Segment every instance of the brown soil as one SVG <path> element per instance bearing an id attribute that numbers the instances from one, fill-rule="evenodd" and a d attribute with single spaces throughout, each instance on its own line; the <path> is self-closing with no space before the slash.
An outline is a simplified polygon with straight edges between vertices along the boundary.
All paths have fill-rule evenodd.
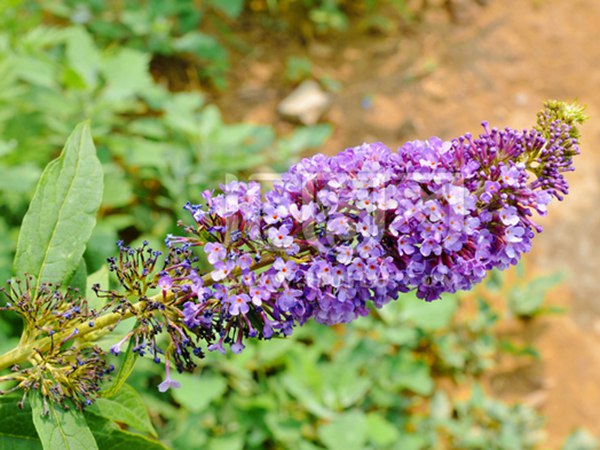
<path id="1" fill-rule="evenodd" d="M 276 103 L 292 88 L 282 83 L 285 57 L 306 55 L 313 61 L 315 77 L 327 76 L 339 81 L 342 87 L 326 120 L 334 125 L 335 133 L 326 146 L 329 153 L 367 141 L 381 140 L 392 148 L 406 140 L 436 135 L 446 139 L 470 131 L 476 133 L 482 120 L 488 120 L 493 126 L 530 127 L 544 100 L 553 98 L 579 101 L 588 105 L 587 113 L 592 117 L 583 128 L 582 153 L 577 162 L 578 170 L 570 177 L 572 194 L 562 203 L 553 206 L 548 217 L 541 220 L 546 229 L 538 238 L 528 260 L 537 272 L 565 271 L 568 275 L 566 285 L 554 293 L 551 303 L 569 307 L 568 315 L 538 321 L 527 332 L 542 353 L 542 362 L 526 370 L 517 368 L 492 380 L 492 389 L 505 398 L 524 400 L 537 407 L 547 416 L 548 446 L 556 449 L 567 434 L 579 425 L 600 436 L 600 285 L 600 252 L 596 251 L 600 238 L 600 154 L 595 148 L 600 145 L 600 61 L 600 0 L 529 0 L 453 1 L 459 9 L 451 21 L 444 1 L 431 1 L 422 21 L 408 35 L 353 36 L 303 45 L 297 42 L 278 41 L 280 37 L 260 36 L 260 31 L 249 31 L 252 53 L 241 58 L 233 65 L 238 79 L 219 101 L 229 120 L 245 120 L 287 127 L 275 114 Z M 366 97 L 373 101 L 367 110 L 360 105 Z"/>

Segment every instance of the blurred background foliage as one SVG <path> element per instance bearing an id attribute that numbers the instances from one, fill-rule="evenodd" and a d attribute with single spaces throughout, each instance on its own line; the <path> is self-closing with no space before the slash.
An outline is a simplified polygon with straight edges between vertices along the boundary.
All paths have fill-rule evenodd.
<path id="1" fill-rule="evenodd" d="M 257 24 L 271 32 L 306 41 L 317 35 L 343 32 L 354 19 L 361 30 L 387 33 L 399 25 L 418 19 L 419 11 L 403 0 L 210 0 L 32 1 L 6 0 L 0 3 L 0 234 L 0 277 L 8 279 L 18 229 L 43 166 L 58 154 L 66 136 L 81 119 L 91 118 L 94 137 L 105 172 L 105 191 L 99 221 L 85 256 L 89 272 L 100 270 L 107 256 L 115 254 L 115 240 L 147 240 L 160 249 L 166 233 L 177 233 L 176 220 L 184 218 L 182 207 L 187 201 L 198 202 L 204 189 L 217 187 L 227 176 L 244 178 L 258 171 L 284 170 L 301 155 L 321 148 L 332 130 L 328 123 L 296 128 L 281 136 L 272 126 L 227 122 L 210 99 L 214 93 L 228 89 L 229 49 L 244 48 L 232 25 L 239 22 Z M 311 322 L 289 339 L 254 343 L 236 357 L 209 354 L 195 374 L 180 374 L 181 389 L 160 395 L 156 388 L 164 370 L 147 360 L 140 360 L 130 382 L 140 392 L 162 441 L 176 449 L 403 449 L 530 449 L 543 443 L 543 418 L 528 405 L 503 403 L 489 395 L 489 374 L 504 355 L 525 359 L 538 358 L 535 348 L 501 336 L 497 330 L 508 322 L 518 325 L 550 310 L 544 303 L 548 289 L 557 282 L 556 276 L 532 280 L 522 273 L 512 278 L 495 272 L 486 285 L 466 295 L 449 296 L 430 305 L 408 295 L 352 325 L 327 328 Z M 294 57 L 287 62 L 286 79 L 294 84 L 311 76 L 311 60 Z M 564 450 L 597 449 L 595 439 L 580 430 L 565 440 Z M 2 349 L 12 344 L 17 333 L 16 324 L 0 323 Z M 164 79 L 180 76 L 192 77 L 200 89 L 184 91 Z M 136 429 L 136 420 L 119 426 Z"/>

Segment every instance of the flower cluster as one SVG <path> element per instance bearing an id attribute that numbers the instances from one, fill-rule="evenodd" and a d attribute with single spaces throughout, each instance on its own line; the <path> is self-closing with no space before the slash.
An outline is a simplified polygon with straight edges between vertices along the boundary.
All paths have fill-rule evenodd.
<path id="1" fill-rule="evenodd" d="M 174 304 L 182 305 L 183 324 L 193 333 L 211 338 L 208 349 L 225 352 L 224 343 L 234 352 L 242 351 L 244 337 L 270 338 L 275 334 L 288 335 L 294 326 L 312 318 L 326 325 L 347 322 L 367 313 L 369 303 L 379 307 L 397 298 L 399 293 L 415 290 L 419 297 L 432 302 L 443 293 L 466 289 L 481 281 L 491 268 L 505 269 L 531 248 L 531 240 L 540 228 L 530 219 L 534 212 L 545 214 L 550 199 L 568 193 L 563 173 L 572 169 L 572 156 L 578 153 L 576 124 L 583 120 L 582 110 L 560 102 L 549 102 L 538 118 L 538 126 L 532 130 L 492 129 L 484 122 L 484 132 L 476 138 L 469 135 L 445 142 L 437 138 L 407 143 L 395 153 L 380 143 L 359 145 L 332 157 L 318 155 L 295 164 L 264 196 L 258 183 L 231 182 L 221 187 L 221 193 L 204 192 L 204 205 L 185 205 L 195 223 L 185 227 L 188 236 L 167 238 L 168 246 L 186 251 L 200 246 L 212 270 L 202 278 L 190 263 L 188 275 L 177 278 Z M 170 276 L 166 282 L 171 289 L 175 280 Z"/>
<path id="2" fill-rule="evenodd" d="M 13 386 L 5 391 L 0 391 L 0 394 L 5 394 L 19 390 L 23 390 L 23 398 L 19 403 L 19 407 L 23 407 L 27 394 L 32 390 L 40 392 L 44 403 L 44 415 L 48 414 L 47 402 L 57 403 L 67 410 L 72 405 L 78 409 L 82 409 L 92 404 L 97 397 L 103 381 L 114 368 L 107 364 L 103 350 L 97 346 L 74 346 L 63 349 L 57 346 L 46 352 L 36 350 L 30 359 L 31 367 L 13 366 L 10 374 L 2 377 L 2 381 L 14 382 Z"/>
<path id="3" fill-rule="evenodd" d="M 117 356 L 122 350 L 123 345 L 131 340 L 133 344 L 132 351 L 141 356 L 150 355 L 157 364 L 164 359 L 168 368 L 169 358 L 173 358 L 178 370 L 192 370 L 195 366 L 192 355 L 202 357 L 202 349 L 193 345 L 193 337 L 208 341 L 212 340 L 212 329 L 209 334 L 199 331 L 192 334 L 181 319 L 182 315 L 180 304 L 196 296 L 195 285 L 202 282 L 192 265 L 198 261 L 190 252 L 182 249 L 174 248 L 166 256 L 162 269 L 158 270 L 157 263 L 162 253 L 152 250 L 146 241 L 138 248 L 132 248 L 119 242 L 119 257 L 109 259 L 109 270 L 116 274 L 121 286 L 120 290 L 103 290 L 98 286 L 94 286 L 97 296 L 106 299 L 106 309 L 124 318 L 133 316 L 137 320 L 131 332 L 110 347 L 110 352 Z M 168 336 L 169 346 L 166 350 L 161 346 L 160 339 L 165 332 Z M 161 291 L 159 295 L 151 296 L 157 290 Z"/>
<path id="4" fill-rule="evenodd" d="M 41 392 L 45 406 L 48 401 L 57 403 L 66 408 L 71 404 L 80 409 L 92 403 L 96 397 L 104 379 L 114 368 L 106 363 L 104 351 L 99 347 L 86 342 L 75 342 L 79 334 L 78 325 L 85 323 L 88 328 L 93 328 L 95 320 L 102 313 L 89 308 L 86 300 L 74 289 L 61 290 L 59 286 L 49 283 L 36 284 L 30 275 L 23 281 L 8 281 L 8 289 L 0 289 L 7 299 L 7 303 L 0 310 L 13 311 L 22 317 L 24 324 L 22 343 L 43 339 L 49 343 L 48 348 L 34 347 L 32 354 L 28 355 L 27 365 L 13 365 L 10 374 L 0 377 L 0 380 L 13 382 L 13 386 L 0 394 L 10 393 L 19 389 L 24 392 L 22 407 L 26 396 L 32 389 Z M 71 330 L 65 337 L 61 334 L 66 330 Z"/>
<path id="5" fill-rule="evenodd" d="M 92 326 L 95 319 L 101 312 L 89 308 L 88 302 L 81 294 L 78 289 L 70 288 L 64 290 L 58 285 L 51 283 L 42 283 L 38 285 L 32 276 L 28 275 L 24 280 L 8 280 L 6 288 L 0 288 L 0 292 L 8 300 L 0 310 L 12 311 L 21 316 L 24 322 L 24 340 L 28 340 L 33 336 L 51 336 L 58 332 L 77 325 L 82 322 L 89 322 Z"/>

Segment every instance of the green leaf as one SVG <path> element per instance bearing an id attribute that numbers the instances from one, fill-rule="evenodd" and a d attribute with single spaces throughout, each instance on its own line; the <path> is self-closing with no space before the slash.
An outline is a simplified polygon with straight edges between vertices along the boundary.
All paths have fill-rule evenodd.
<path id="1" fill-rule="evenodd" d="M 402 305 L 402 318 L 410 322 L 426 331 L 434 331 L 447 327 L 458 305 L 457 298 L 451 295 L 443 295 L 442 299 L 431 302 L 419 299 L 415 296 L 411 294 L 403 294 L 397 299 L 398 303 Z"/>
<path id="2" fill-rule="evenodd" d="M 88 276 L 86 282 L 86 288 L 85 293 L 88 304 L 92 309 L 99 310 L 106 305 L 106 300 L 98 297 L 92 288 L 95 284 L 99 284 L 104 289 L 109 289 L 109 271 L 107 265 L 103 265 L 100 269 Z"/>
<path id="3" fill-rule="evenodd" d="M 81 258 L 80 262 L 77 267 L 77 269 L 70 280 L 69 279 L 68 284 L 72 287 L 79 289 L 80 295 L 84 296 L 86 292 L 87 274 L 87 268 L 86 263 L 84 258 Z"/>
<path id="4" fill-rule="evenodd" d="M 424 361 L 416 360 L 411 356 L 404 358 L 400 358 L 394 362 L 394 369 L 391 382 L 392 381 L 395 387 L 399 389 L 405 388 L 411 390 L 419 395 L 429 395 L 433 389 L 433 381 L 430 374 L 430 367 Z"/>
<path id="5" fill-rule="evenodd" d="M 265 417 L 265 422 L 269 430 L 277 440 L 286 443 L 289 448 L 293 442 L 294 443 L 300 441 L 302 437 L 302 428 L 303 422 L 295 419 L 286 415 L 282 415 L 279 411 L 269 411 Z"/>
<path id="6" fill-rule="evenodd" d="M 94 229 L 86 247 L 85 256 L 89 267 L 92 272 L 99 270 L 106 262 L 106 257 L 115 253 L 116 246 L 115 244 L 119 238 L 117 233 L 122 222 L 127 222 L 133 224 L 134 218 L 130 216 L 114 214 L 108 217 L 105 216 L 97 225 Z M 103 286 L 108 286 L 108 284 L 103 284 Z"/>
<path id="7" fill-rule="evenodd" d="M 330 424 L 322 426 L 318 429 L 318 435 L 327 448 L 331 450 L 360 450 L 364 449 L 368 437 L 367 422 L 365 415 L 361 412 L 357 411 L 352 411 L 336 417 Z"/>
<path id="8" fill-rule="evenodd" d="M 285 65 L 285 76 L 286 80 L 293 83 L 297 83 L 311 77 L 313 69 L 312 63 L 310 59 L 306 57 L 301 57 L 291 56 L 287 58 Z"/>
<path id="9" fill-rule="evenodd" d="M 321 399 L 317 397 L 312 389 L 308 387 L 304 379 L 300 379 L 289 371 L 281 377 L 281 383 L 291 395 L 295 397 L 301 405 L 313 414 L 321 418 L 328 419 L 333 416 L 333 412 L 323 405 Z"/>
<path id="10" fill-rule="evenodd" d="M 1 396 L 0 399 L 0 429 L 0 448 L 14 450 L 41 450 L 42 446 L 39 439 L 34 425 L 32 419 L 31 411 L 29 407 L 21 409 L 16 406 L 21 397 L 9 396 Z"/>
<path id="11" fill-rule="evenodd" d="M 239 432 L 237 433 L 232 433 L 226 436 L 222 436 L 211 439 L 208 446 L 208 450 L 242 450 L 244 447 L 244 435 Z"/>
<path id="12" fill-rule="evenodd" d="M 3 282 L 11 277 L 12 273 L 13 254 L 14 250 L 13 246 L 14 244 L 11 238 L 16 235 L 16 230 L 11 230 L 3 218 L 0 218 L 0 236 L 4 236 L 5 238 L 0 240 L 0 280 Z M 5 343 L 0 341 L 0 348 L 2 348 Z"/>
<path id="13" fill-rule="evenodd" d="M 435 421 L 442 422 L 451 418 L 452 410 L 452 406 L 446 392 L 440 389 L 436 391 L 431 401 L 430 408 L 430 418 Z"/>
<path id="14" fill-rule="evenodd" d="M 367 422 L 367 429 L 369 440 L 379 447 L 387 446 L 395 442 L 399 439 L 399 431 L 394 425 L 389 422 L 379 413 L 374 412 L 369 414 L 366 416 Z"/>
<path id="15" fill-rule="evenodd" d="M 412 434 L 406 434 L 402 433 L 399 438 L 396 442 L 396 445 L 392 448 L 400 450 L 421 450 L 424 448 L 432 448 L 427 446 L 427 442 L 424 436 L 411 433 Z"/>
<path id="16" fill-rule="evenodd" d="M 209 427 L 199 427 L 198 424 L 202 419 L 198 415 L 188 414 L 181 418 L 170 423 L 175 427 L 172 436 L 174 437 L 170 440 L 170 444 L 176 449 L 205 449 L 208 441 L 211 428 Z"/>
<path id="17" fill-rule="evenodd" d="M 104 171 L 105 187 L 102 205 L 106 208 L 117 208 L 126 206 L 132 202 L 135 198 L 130 179 L 127 178 L 124 170 L 114 163 L 109 163 L 104 165 Z"/>
<path id="18" fill-rule="evenodd" d="M 184 373 L 177 375 L 177 379 L 181 384 L 180 388 L 173 390 L 172 394 L 175 400 L 190 411 L 195 412 L 201 412 L 205 410 L 212 401 L 222 396 L 226 390 L 227 384 L 224 378 L 220 375 L 206 374 L 196 374 L 192 375 Z"/>
<path id="19" fill-rule="evenodd" d="M 136 323 L 136 317 L 132 317 L 120 321 L 109 333 L 107 330 L 98 330 L 97 334 L 92 333 L 91 337 L 94 341 L 95 344 L 108 353 L 110 352 L 110 347 L 119 342 L 128 340 L 127 336 L 132 330 Z M 127 378 L 133 369 L 133 364 L 137 359 L 125 352 L 121 352 L 119 355 L 119 368 L 123 366 L 126 371 L 118 373 L 113 379 L 113 383 L 120 383 L 119 387 L 124 384 Z M 129 358 L 134 358 L 130 362 Z"/>
<path id="20" fill-rule="evenodd" d="M 101 70 L 106 80 L 107 86 L 103 94 L 103 98 L 107 101 L 112 102 L 128 99 L 141 92 L 154 84 L 148 70 L 151 54 L 128 48 L 120 48 L 113 54 L 107 57 L 101 66 Z"/>
<path id="21" fill-rule="evenodd" d="M 290 135 L 279 140 L 276 151 L 279 158 L 281 158 L 281 164 L 276 165 L 276 170 L 286 170 L 289 159 L 309 149 L 314 149 L 318 148 L 328 139 L 332 132 L 332 127 L 327 124 L 319 124 L 313 126 L 299 127 Z"/>
<path id="22" fill-rule="evenodd" d="M 563 276 L 559 272 L 552 275 L 542 277 L 538 277 L 517 288 L 511 290 L 508 297 L 508 304 L 512 313 L 519 317 L 531 317 L 543 312 L 543 304 L 550 289 L 554 287 L 562 280 Z"/>
<path id="23" fill-rule="evenodd" d="M 12 59 L 13 69 L 19 77 L 35 86 L 39 86 L 51 89 L 58 89 L 56 73 L 56 67 L 51 63 L 44 59 L 27 56 L 17 56 Z"/>
<path id="24" fill-rule="evenodd" d="M 164 122 L 175 130 L 182 132 L 194 137 L 198 132 L 199 120 L 196 113 L 202 106 L 204 102 L 203 97 L 198 93 L 177 93 L 172 95 L 170 99 L 165 102 L 164 111 L 165 111 Z"/>
<path id="25" fill-rule="evenodd" d="M 125 424 L 156 437 L 157 434 L 150 420 L 146 406 L 137 391 L 131 386 L 124 384 L 118 392 L 109 398 L 98 398 L 88 411 L 92 413 L 119 423 Z"/>
<path id="26" fill-rule="evenodd" d="M 75 71 L 86 83 L 86 87 L 93 88 L 97 85 L 97 74 L 100 63 L 100 55 L 90 34 L 83 27 L 72 27 L 68 29 L 69 34 L 66 43 L 66 56 L 71 66 Z"/>
<path id="27" fill-rule="evenodd" d="M 125 384 L 129 376 L 133 370 L 139 354 L 133 352 L 134 343 L 133 338 L 130 338 L 128 345 L 127 350 L 119 355 L 119 368 L 110 385 L 102 391 L 102 397 L 109 398 L 115 396 Z"/>
<path id="28" fill-rule="evenodd" d="M 100 449 L 115 450 L 170 450 L 165 445 L 154 439 L 122 430 L 119 426 L 109 420 L 100 417 L 89 413 L 86 417 L 87 422 Z"/>
<path id="29" fill-rule="evenodd" d="M 38 283 L 45 282 L 63 283 L 70 279 L 77 268 L 95 224 L 97 211 L 100 205 L 103 183 L 101 165 L 97 158 L 95 148 L 91 138 L 89 122 L 85 122 L 77 126 L 69 138 L 60 156 L 49 164 L 42 174 L 32 201 L 23 222 L 19 236 L 13 271 L 20 277 L 26 272 L 34 276 Z"/>
<path id="30" fill-rule="evenodd" d="M 67 410 L 48 402 L 48 414 L 44 415 L 44 407 L 43 400 L 39 392 L 34 392 L 33 395 L 29 395 L 32 407 L 32 418 L 39 437 L 45 450 L 89 450 L 98 449 L 98 446 L 84 418 L 83 413 L 73 408 Z"/>
<path id="31" fill-rule="evenodd" d="M 367 394 L 371 386 L 371 381 L 360 376 L 357 370 L 347 364 L 337 364 L 333 365 L 326 365 L 319 370 L 323 378 L 323 397 L 326 401 L 326 405 L 332 409 L 337 408 L 343 409 L 349 407 L 363 399 Z"/>
<path id="32" fill-rule="evenodd" d="M 210 35 L 196 31 L 191 31 L 180 37 L 173 40 L 173 48 L 179 52 L 189 52 L 205 61 L 209 61 L 213 63 L 212 69 L 218 73 L 220 69 L 225 68 L 227 61 L 227 50 L 221 45 L 217 39 Z"/>
<path id="33" fill-rule="evenodd" d="M 503 272 L 498 269 L 494 269 L 489 272 L 488 276 L 485 282 L 487 288 L 493 291 L 499 291 L 502 287 L 505 280 L 505 272 Z"/>
<path id="34" fill-rule="evenodd" d="M 39 178 L 40 174 L 40 169 L 33 165 L 29 164 L 23 164 L 25 165 L 0 166 L 0 191 L 12 192 L 21 194 L 26 194 L 30 192 Z"/>
<path id="35" fill-rule="evenodd" d="M 110 138 L 107 142 L 114 151 L 123 155 L 125 159 L 126 164 L 130 166 L 153 167 L 162 167 L 165 163 L 165 154 L 166 150 L 164 144 L 140 137 L 126 137 L 115 135 Z"/>

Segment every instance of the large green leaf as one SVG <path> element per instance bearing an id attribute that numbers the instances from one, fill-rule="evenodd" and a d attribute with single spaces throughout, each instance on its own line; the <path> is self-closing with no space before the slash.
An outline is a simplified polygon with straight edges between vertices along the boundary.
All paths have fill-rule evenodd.
<path id="1" fill-rule="evenodd" d="M 44 414 L 44 409 L 43 400 L 40 393 L 36 392 L 29 396 L 32 407 L 32 414 L 33 422 L 43 446 L 44 450 L 93 450 L 99 448 L 87 424 L 82 412 L 73 408 L 66 410 L 59 406 L 48 403 L 49 414 Z"/>
<path id="2" fill-rule="evenodd" d="M 88 411 L 92 413 L 119 423 L 125 424 L 143 432 L 156 436 L 156 432 L 150 420 L 146 406 L 137 391 L 125 383 L 117 393 L 110 398 L 98 398 Z"/>
<path id="3" fill-rule="evenodd" d="M 16 406 L 21 397 L 9 396 L 0 396 L 0 449 L 23 450 L 41 450 L 42 446 L 39 439 L 31 417 L 31 411 L 29 408 L 21 409 Z"/>
<path id="4" fill-rule="evenodd" d="M 96 214 L 101 202 L 103 185 L 102 172 L 91 137 L 89 123 L 85 122 L 77 126 L 69 138 L 60 156 L 49 164 L 43 172 L 27 214 L 25 216 L 19 236 L 14 266 L 15 273 L 19 276 L 28 273 L 36 277 L 37 283 L 44 282 L 64 283 L 69 281 L 78 266 L 96 221 Z"/>

